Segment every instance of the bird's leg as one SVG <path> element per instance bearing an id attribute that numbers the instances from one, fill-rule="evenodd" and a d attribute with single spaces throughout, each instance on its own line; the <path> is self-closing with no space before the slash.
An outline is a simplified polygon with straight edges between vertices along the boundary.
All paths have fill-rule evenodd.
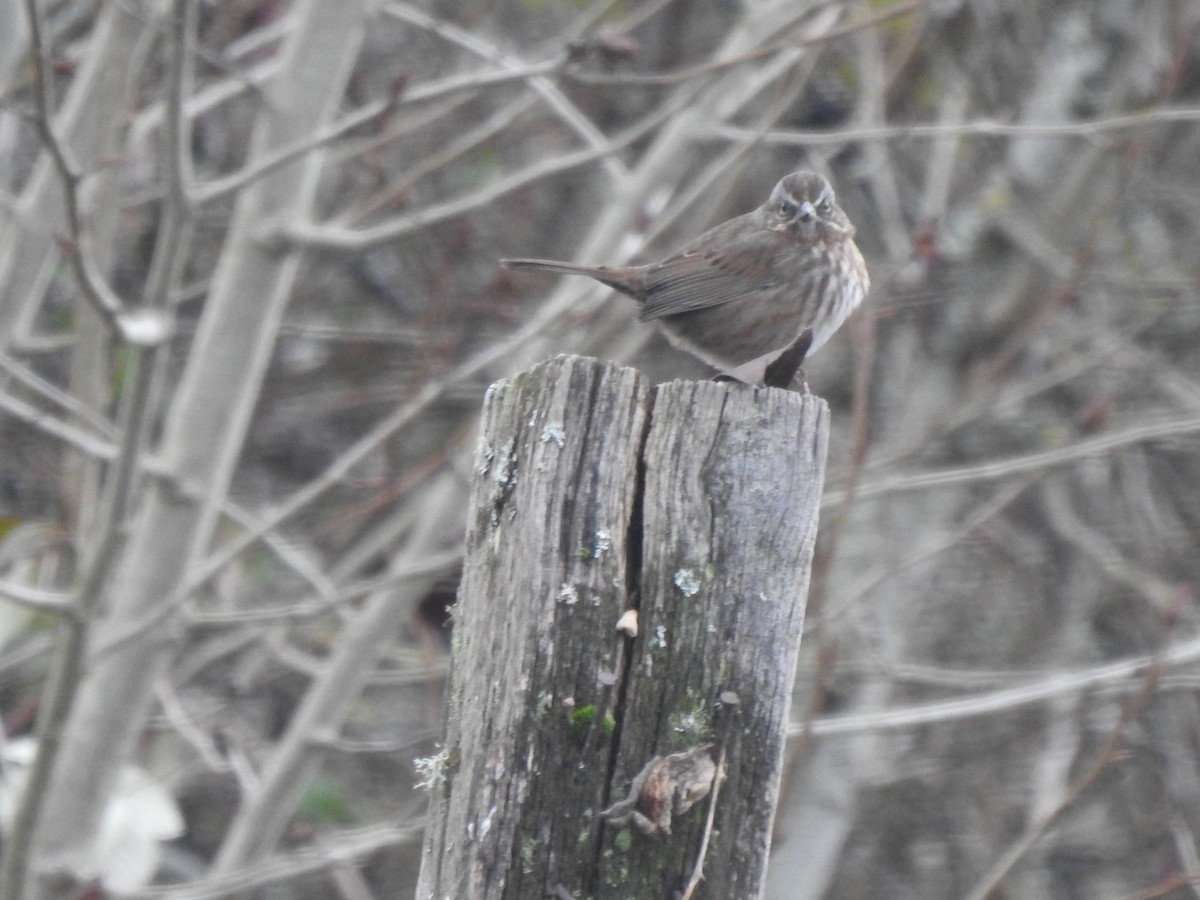
<path id="1" fill-rule="evenodd" d="M 813 340 L 812 328 L 804 328 L 793 343 L 787 348 L 766 367 L 763 384 L 769 387 L 788 388 L 795 383 L 799 391 L 807 388 L 806 379 L 801 367 Z"/>

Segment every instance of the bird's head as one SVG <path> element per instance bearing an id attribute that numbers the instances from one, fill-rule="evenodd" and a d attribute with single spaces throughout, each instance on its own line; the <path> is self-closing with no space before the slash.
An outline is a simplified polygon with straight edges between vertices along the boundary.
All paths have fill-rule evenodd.
<path id="1" fill-rule="evenodd" d="M 812 171 L 799 171 L 787 175 L 778 182 L 764 208 L 770 229 L 776 231 L 791 230 L 805 239 L 846 240 L 854 237 L 855 229 L 837 203 L 832 187 L 824 177 Z"/>

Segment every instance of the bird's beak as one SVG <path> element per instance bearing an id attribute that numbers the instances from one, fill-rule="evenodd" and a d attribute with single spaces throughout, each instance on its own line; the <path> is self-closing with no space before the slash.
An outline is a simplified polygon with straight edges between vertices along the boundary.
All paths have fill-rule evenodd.
<path id="1" fill-rule="evenodd" d="M 812 219 L 815 215 L 815 208 L 811 202 L 805 201 L 798 206 L 799 219 L 806 220 Z"/>

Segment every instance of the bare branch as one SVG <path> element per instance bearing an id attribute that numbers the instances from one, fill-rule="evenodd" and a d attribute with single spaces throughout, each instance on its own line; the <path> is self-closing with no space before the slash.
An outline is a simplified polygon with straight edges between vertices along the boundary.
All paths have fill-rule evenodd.
<path id="1" fill-rule="evenodd" d="M 0 369 L 37 394 L 56 405 L 73 416 L 86 422 L 89 427 L 99 433 L 98 437 L 108 440 L 116 440 L 116 430 L 111 422 L 77 399 L 59 388 L 7 353 L 0 351 Z"/>
<path id="2" fill-rule="evenodd" d="M 763 132 L 715 122 L 697 134 L 697 140 L 724 140 L 736 142 L 802 147 L 832 145 L 871 140 L 940 139 L 950 136 L 1007 138 L 1016 136 L 1058 138 L 1071 136 L 1096 139 L 1111 133 L 1142 130 L 1148 126 L 1175 123 L 1192 123 L 1200 121 L 1200 108 L 1186 107 L 1162 107 L 1143 112 L 1084 121 L 1037 124 L 1027 123 L 1006 123 L 986 120 L 961 123 L 933 123 L 926 125 L 886 125 L 839 129 L 835 131 L 773 131 Z"/>
<path id="3" fill-rule="evenodd" d="M 60 615 L 76 615 L 72 594 L 57 591 L 50 591 L 19 584 L 9 581 L 0 581 L 0 599 L 15 603 L 37 611 Z"/>
<path id="4" fill-rule="evenodd" d="M 622 86 L 670 86 L 700 77 L 721 72 L 753 62 L 759 61 L 780 51 L 828 43 L 845 36 L 868 30 L 888 20 L 905 16 L 925 8 L 930 0 L 908 0 L 880 12 L 835 28 L 819 29 L 814 33 L 802 33 L 758 46 L 751 50 L 730 57 L 682 68 L 673 72 L 649 74 L 615 74 L 590 72 L 571 67 L 564 68 L 563 75 L 584 84 Z M 780 23 L 781 30 L 795 26 L 792 19 Z"/>
<path id="5" fill-rule="evenodd" d="M 1180 587 L 1128 559 L 1113 542 L 1098 530 L 1087 523 L 1073 506 L 1066 488 L 1061 482 L 1052 481 L 1043 485 L 1042 492 L 1050 523 L 1061 537 L 1077 547 L 1115 581 L 1139 594 L 1157 610 L 1166 612 L 1177 603 Z"/>
<path id="6" fill-rule="evenodd" d="M 43 144 L 49 154 L 59 178 L 64 198 L 69 237 L 64 247 L 72 263 L 80 288 L 112 330 L 119 332 L 119 319 L 123 311 L 123 304 L 96 269 L 87 238 L 80 198 L 80 184 L 82 177 L 68 156 L 67 150 L 54 132 L 51 94 L 49 49 L 44 41 L 41 14 L 36 0 L 25 0 L 25 8 L 31 36 L 34 92 L 36 113 L 34 121 Z"/>
<path id="7" fill-rule="evenodd" d="M 476 55 L 509 69 L 520 69 L 524 63 L 503 53 L 496 47 L 473 34 L 435 17 L 422 10 L 400 0 L 390 0 L 383 7 L 385 13 L 431 31 L 446 40 L 464 48 Z M 559 118 L 579 135 L 587 146 L 600 150 L 608 145 L 608 138 L 545 76 L 534 76 L 529 79 L 529 87 L 557 114 Z M 611 177 L 621 179 L 629 174 L 619 159 L 607 155 L 603 161 Z"/>
<path id="8" fill-rule="evenodd" d="M 1200 418 L 1191 417 L 1133 426 L 1120 431 L 1087 439 L 1066 447 L 1006 459 L 925 473 L 890 475 L 864 482 L 855 492 L 860 499 L 904 491 L 929 489 L 999 479 L 1022 473 L 1034 472 L 1096 456 L 1131 445 L 1200 431 Z M 822 500 L 823 508 L 841 502 L 842 491 L 832 490 L 825 493 Z"/>
<path id="9" fill-rule="evenodd" d="M 14 417 L 96 459 L 108 461 L 116 458 L 118 451 L 116 444 L 102 438 L 93 435 L 31 405 L 5 392 L 0 392 L 0 408 Z"/>
<path id="10" fill-rule="evenodd" d="M 1193 639 L 1167 647 L 1160 653 L 1136 657 L 1090 668 L 1047 675 L 1029 683 L 964 698 L 902 707 L 879 712 L 818 717 L 807 726 L 813 736 L 828 736 L 906 728 L 989 715 L 1081 692 L 1095 687 L 1119 683 L 1140 676 L 1153 667 L 1160 666 L 1165 670 L 1200 660 L 1200 639 Z M 804 733 L 805 725 L 797 722 L 789 728 L 789 737 L 797 737 Z"/>
<path id="11" fill-rule="evenodd" d="M 667 103 L 639 123 L 603 145 L 571 152 L 529 166 L 519 172 L 497 180 L 473 193 L 366 228 L 354 230 L 341 227 L 298 223 L 280 225 L 280 234 L 285 240 L 305 246 L 359 252 L 373 246 L 393 241 L 404 235 L 459 216 L 492 203 L 499 198 L 550 176 L 602 159 L 627 147 L 642 138 L 677 111 L 679 105 L 677 101 Z"/>
<path id="12" fill-rule="evenodd" d="M 316 131 L 291 145 L 266 153 L 241 170 L 221 178 L 203 183 L 189 192 L 195 204 L 203 204 L 229 195 L 286 164 L 311 151 L 326 146 L 345 134 L 373 121 L 394 109 L 393 100 L 381 100 L 371 102 Z"/>
<path id="13" fill-rule="evenodd" d="M 261 862 L 234 870 L 191 885 L 151 888 L 115 895 L 122 900 L 219 900 L 241 892 L 281 885 L 315 874 L 329 871 L 337 865 L 364 859 L 382 850 L 419 841 L 423 828 L 422 821 L 413 821 L 406 825 L 379 825 L 343 831 L 331 839 L 319 839 L 315 845 L 290 853 L 271 857 Z"/>
<path id="14" fill-rule="evenodd" d="M 428 575 L 451 574 L 462 561 L 462 548 L 456 548 L 439 553 L 431 554 L 419 561 L 390 569 L 385 575 L 332 590 L 318 600 L 306 598 L 298 603 L 279 608 L 270 607 L 224 612 L 195 612 L 189 617 L 192 622 L 206 625 L 300 620 L 323 614 L 383 589 L 400 587 L 408 579 Z"/>

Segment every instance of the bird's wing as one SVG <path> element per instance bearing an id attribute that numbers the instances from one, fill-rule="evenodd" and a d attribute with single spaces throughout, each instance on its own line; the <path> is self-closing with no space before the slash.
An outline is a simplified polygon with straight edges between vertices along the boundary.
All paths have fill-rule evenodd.
<path id="1" fill-rule="evenodd" d="M 728 303 L 776 284 L 777 280 L 770 264 L 777 252 L 775 235 L 746 231 L 740 234 L 705 235 L 676 255 L 645 269 L 644 302 L 640 317 L 644 321 Z"/>

